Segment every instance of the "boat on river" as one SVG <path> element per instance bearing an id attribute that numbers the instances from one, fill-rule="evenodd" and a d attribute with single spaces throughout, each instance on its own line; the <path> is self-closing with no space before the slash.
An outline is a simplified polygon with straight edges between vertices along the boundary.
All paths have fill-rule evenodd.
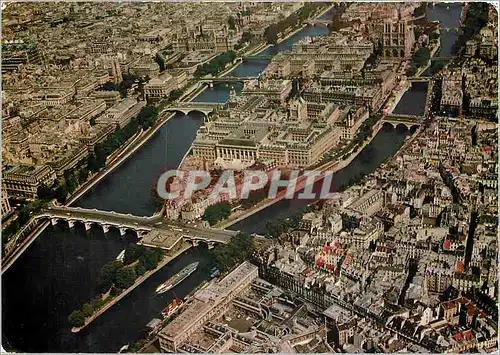
<path id="1" fill-rule="evenodd" d="M 159 285 L 156 290 L 156 293 L 159 294 L 166 292 L 176 286 L 192 274 L 197 268 L 199 264 L 199 262 L 195 262 L 190 264 L 165 282 Z"/>
<path id="2" fill-rule="evenodd" d="M 125 255 L 125 250 L 122 250 L 116 258 L 116 261 L 122 261 L 123 263 Z"/>
<path id="3" fill-rule="evenodd" d="M 119 353 L 122 353 L 128 350 L 129 348 L 129 344 L 125 344 L 127 345 L 122 346 L 119 351 Z"/>
<path id="4" fill-rule="evenodd" d="M 184 301 L 176 298 L 163 309 L 162 314 L 164 320 L 169 318 L 179 311 L 181 307 L 184 303 Z"/>

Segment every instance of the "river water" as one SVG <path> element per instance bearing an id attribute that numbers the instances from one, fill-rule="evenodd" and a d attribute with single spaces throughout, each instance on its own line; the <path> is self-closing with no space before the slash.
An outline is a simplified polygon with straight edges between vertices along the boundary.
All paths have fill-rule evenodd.
<path id="1" fill-rule="evenodd" d="M 454 44 L 458 37 L 458 33 L 456 30 L 460 25 L 460 20 L 462 5 L 461 3 L 442 3 L 434 5 L 427 5 L 427 19 L 430 21 L 440 21 L 440 29 L 441 27 L 440 37 L 441 45 L 434 57 L 450 57 L 454 55 Z M 425 100 L 427 92 L 428 84 L 424 83 L 415 82 L 407 92 L 403 96 L 393 112 L 396 114 L 423 115 L 425 107 Z M 430 67 L 421 74 L 425 77 L 432 76 L 432 70 Z"/>
<path id="2" fill-rule="evenodd" d="M 207 249 L 203 246 L 191 249 L 159 271 L 78 334 L 71 333 L 67 318 L 70 313 L 95 296 L 99 271 L 103 265 L 113 260 L 128 242 L 134 241 L 134 235 L 128 233 L 123 240 L 113 228 L 106 236 L 100 228 L 92 228 L 87 234 L 79 224 L 71 231 L 65 224 L 47 228 L 2 277 L 2 343 L 4 348 L 27 352 L 117 352 L 122 345 L 133 342 L 140 338 L 147 323 L 154 317 L 159 317 L 161 311 L 174 297 L 173 290 L 160 296 L 154 296 L 156 286 L 194 260 L 207 261 Z M 74 204 L 78 206 L 139 215 L 151 215 L 159 208 L 151 199 L 151 191 L 155 186 L 157 177 L 166 169 L 176 167 L 190 146 L 203 119 L 201 114 L 193 113 L 188 115 L 178 114 L 167 123 L 142 147 L 126 162 Z M 361 173 L 369 173 L 401 146 L 408 132 L 385 127 L 349 166 L 335 174 L 334 184 L 338 185 Z M 233 228 L 251 232 L 263 232 L 267 220 L 294 214 L 302 206 L 290 201 L 283 201 L 238 224 Z M 326 34 L 326 27 L 307 27 L 280 44 L 261 53 L 267 55 L 290 49 L 293 43 L 306 36 Z M 230 86 L 220 84 L 203 92 L 194 100 L 201 102 L 225 102 L 229 96 Z M 176 297 L 183 297 L 208 277 L 206 269 L 202 267 L 175 289 Z M 227 75 L 244 76 L 258 75 L 267 65 L 268 60 L 245 62 Z M 241 91 L 241 85 L 235 84 L 236 91 Z"/>
<path id="3" fill-rule="evenodd" d="M 423 116 L 425 109 L 425 105 L 428 86 L 428 83 L 424 82 L 413 82 L 410 88 L 405 92 L 396 106 L 393 111 L 393 114 L 415 115 L 419 116 Z"/>
<path id="4" fill-rule="evenodd" d="M 441 47 L 435 55 L 435 57 L 450 57 L 455 55 L 454 44 L 458 38 L 459 33 L 457 30 L 460 26 L 460 19 L 462 7 L 462 3 L 439 3 L 434 6 L 431 4 L 427 4 L 427 19 L 430 21 L 440 21 L 440 25 L 441 29 L 440 34 Z M 430 66 L 429 68 L 422 73 L 422 76 L 431 76 L 434 74 Z"/>

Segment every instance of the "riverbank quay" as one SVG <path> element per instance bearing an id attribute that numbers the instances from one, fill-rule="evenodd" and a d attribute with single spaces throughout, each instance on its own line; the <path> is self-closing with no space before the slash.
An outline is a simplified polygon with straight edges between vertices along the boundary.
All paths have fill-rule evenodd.
<path id="1" fill-rule="evenodd" d="M 264 42 L 265 43 L 262 43 L 247 53 L 245 54 L 248 55 L 257 55 L 272 46 L 271 44 L 268 44 Z"/>
<path id="2" fill-rule="evenodd" d="M 71 330 L 73 333 L 77 333 L 86 327 L 90 324 L 101 315 L 140 285 L 150 277 L 180 255 L 192 247 L 189 243 L 184 243 L 177 252 L 170 256 L 165 256 L 155 269 L 148 271 L 143 275 L 137 278 L 134 284 L 119 295 L 106 304 L 85 321 L 85 323 L 82 327 L 76 328 L 76 327 Z"/>
<path id="3" fill-rule="evenodd" d="M 2 264 L 1 273 L 3 274 L 17 259 L 45 229 L 50 223 L 49 221 L 45 221 L 40 225 L 36 226 L 33 230 L 29 232 L 28 236 L 18 245 L 17 250 L 14 254 L 11 254 L 2 259 Z M 37 223 L 33 220 L 28 222 L 27 227 L 32 223 Z"/>
<path id="4" fill-rule="evenodd" d="M 388 111 L 388 114 L 392 114 L 395 108 L 396 108 L 404 94 L 411 88 L 411 84 L 409 81 L 405 80 L 405 81 L 399 84 L 397 90 L 398 88 L 398 91 L 395 98 L 390 107 Z"/>
<path id="5" fill-rule="evenodd" d="M 301 31 L 309 25 L 306 24 L 300 24 L 302 25 L 298 28 L 287 34 L 282 38 L 279 39 L 276 43 L 276 45 L 278 45 L 291 37 Z M 314 20 L 318 19 L 333 8 L 336 5 L 330 5 L 323 10 L 318 14 L 309 19 L 305 19 L 307 20 Z"/>
<path id="6" fill-rule="evenodd" d="M 187 102 L 191 101 L 202 93 L 207 89 L 207 85 L 205 85 L 199 82 L 197 82 L 197 84 L 193 86 L 190 90 L 190 91 L 183 95 L 179 98 L 179 101 Z"/>

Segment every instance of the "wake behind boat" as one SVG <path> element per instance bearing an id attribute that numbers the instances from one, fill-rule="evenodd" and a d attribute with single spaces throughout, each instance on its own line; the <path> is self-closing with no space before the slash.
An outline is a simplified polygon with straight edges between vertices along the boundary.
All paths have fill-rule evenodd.
<path id="1" fill-rule="evenodd" d="M 173 276 L 168 280 L 157 287 L 156 292 L 157 294 L 161 294 L 165 292 L 176 286 L 184 280 L 194 272 L 197 268 L 199 264 L 199 262 L 195 262 L 191 264 L 190 264 L 179 272 Z"/>

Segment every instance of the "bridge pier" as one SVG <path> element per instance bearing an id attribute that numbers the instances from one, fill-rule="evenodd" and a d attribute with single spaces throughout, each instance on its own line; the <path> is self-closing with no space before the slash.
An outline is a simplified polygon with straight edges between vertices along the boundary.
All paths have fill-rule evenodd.
<path id="1" fill-rule="evenodd" d="M 109 230 L 110 226 L 106 224 L 103 224 L 101 225 L 104 233 L 107 234 Z"/>
<path id="2" fill-rule="evenodd" d="M 208 242 L 207 245 L 208 245 L 208 249 L 213 249 L 215 247 L 215 243 L 213 242 Z"/>
<path id="3" fill-rule="evenodd" d="M 86 231 L 90 230 L 91 228 L 91 223 L 89 222 L 84 222 L 85 230 Z"/>
<path id="4" fill-rule="evenodd" d="M 73 220 L 68 220 L 67 223 L 68 221 L 68 225 L 71 230 L 74 226 L 75 222 L 74 220 Z"/>
<path id="5" fill-rule="evenodd" d="M 120 234 L 120 236 L 123 237 L 126 233 L 126 228 L 121 227 L 119 228 Z"/>
<path id="6" fill-rule="evenodd" d="M 58 221 L 58 219 L 56 218 L 52 218 L 50 219 L 51 223 L 52 226 L 56 226 Z"/>
<path id="7" fill-rule="evenodd" d="M 193 247 L 197 247 L 199 245 L 199 241 L 197 240 L 192 239 L 191 242 Z"/>

